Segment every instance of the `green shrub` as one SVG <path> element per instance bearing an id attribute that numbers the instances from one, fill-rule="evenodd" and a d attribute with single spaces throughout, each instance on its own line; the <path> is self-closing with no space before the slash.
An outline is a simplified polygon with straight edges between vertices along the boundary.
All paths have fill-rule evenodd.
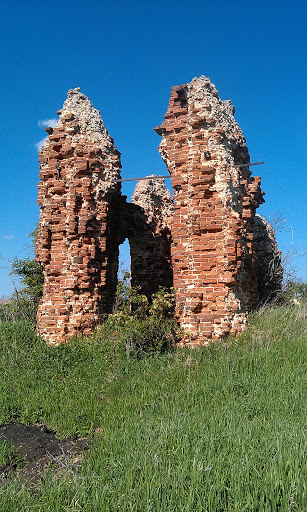
<path id="1" fill-rule="evenodd" d="M 174 347 L 176 341 L 178 341 L 177 337 L 178 328 L 175 322 L 167 320 L 158 320 L 152 317 L 142 319 L 134 318 L 129 327 L 122 332 L 121 339 L 125 346 L 127 357 L 133 356 L 137 358 L 155 353 L 162 353 Z"/>
<path id="2" fill-rule="evenodd" d="M 12 306 L 11 301 L 3 304 L 0 304 L 0 322 L 15 321 L 19 319 L 21 319 L 21 315 L 17 312 L 16 312 Z"/>
<path id="3" fill-rule="evenodd" d="M 117 289 L 116 308 L 116 312 L 108 317 L 104 325 L 104 329 L 113 332 L 113 337 L 117 337 L 125 349 L 128 358 L 132 356 L 137 358 L 158 352 L 161 353 L 171 349 L 179 339 L 179 328 L 173 316 L 175 301 L 174 289 L 170 290 L 163 288 L 153 295 L 150 303 L 146 296 L 140 293 L 138 289 L 133 289 L 125 282 L 120 282 Z M 124 277 L 127 279 L 128 275 Z"/>
<path id="4" fill-rule="evenodd" d="M 44 279 L 40 263 L 28 257 L 24 259 L 18 259 L 16 256 L 11 263 L 12 268 L 10 274 L 12 278 L 18 280 L 19 285 L 15 286 L 15 290 L 9 302 L 0 306 L 0 322 L 27 320 L 34 324 L 36 321 L 37 308 L 42 296 Z M 38 226 L 27 236 L 31 238 L 31 245 L 34 250 L 38 230 Z"/>

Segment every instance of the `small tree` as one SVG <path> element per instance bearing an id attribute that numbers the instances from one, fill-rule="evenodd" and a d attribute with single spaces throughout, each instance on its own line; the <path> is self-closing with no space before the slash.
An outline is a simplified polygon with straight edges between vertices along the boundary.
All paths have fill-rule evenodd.
<path id="1" fill-rule="evenodd" d="M 14 258 L 10 275 L 19 278 L 21 286 L 20 288 L 15 287 L 15 291 L 12 297 L 11 307 L 24 318 L 34 323 L 35 323 L 37 308 L 42 295 L 43 285 L 44 279 L 40 263 L 28 258 L 22 259 Z"/>
<path id="2" fill-rule="evenodd" d="M 44 279 L 41 267 L 39 262 L 37 262 L 29 257 L 22 259 L 16 257 L 10 262 L 11 266 L 11 270 L 10 274 L 13 279 L 15 290 L 9 303 L 5 305 L 5 307 L 2 312 L 2 319 L 15 320 L 19 318 L 23 318 L 35 323 L 37 308 L 42 295 L 43 285 Z M 31 239 L 31 245 L 34 249 L 35 245 L 38 229 L 37 227 L 28 235 Z M 14 278 L 17 278 L 19 282 L 17 287 Z"/>

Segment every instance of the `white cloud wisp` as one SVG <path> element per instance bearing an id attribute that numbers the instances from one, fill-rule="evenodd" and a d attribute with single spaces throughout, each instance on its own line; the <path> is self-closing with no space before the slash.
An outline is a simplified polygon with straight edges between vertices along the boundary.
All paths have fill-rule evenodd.
<path id="1" fill-rule="evenodd" d="M 40 120 L 38 122 L 38 126 L 41 128 L 48 127 L 52 127 L 53 129 L 56 125 L 58 121 L 58 119 L 54 118 L 50 119 Z"/>
<path id="2" fill-rule="evenodd" d="M 38 153 L 41 150 L 46 141 L 48 137 L 47 135 L 46 137 L 45 137 L 39 141 L 40 142 L 35 143 L 35 148 L 36 146 Z"/>
<path id="3" fill-rule="evenodd" d="M 58 119 L 53 118 L 51 119 L 39 120 L 38 123 L 39 128 L 50 127 L 54 128 L 56 125 L 58 121 Z M 35 146 L 38 152 L 41 150 L 46 141 L 48 137 L 49 136 L 47 136 L 42 139 L 39 142 L 35 143 Z"/>

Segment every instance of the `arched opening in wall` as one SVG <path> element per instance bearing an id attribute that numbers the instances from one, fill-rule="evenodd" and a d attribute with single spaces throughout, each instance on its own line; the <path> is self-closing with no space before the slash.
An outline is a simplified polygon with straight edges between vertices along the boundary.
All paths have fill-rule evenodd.
<path id="1" fill-rule="evenodd" d="M 127 238 L 123 243 L 119 245 L 119 261 L 118 276 L 118 280 L 124 279 L 124 275 L 129 274 L 129 275 L 130 276 L 131 268 L 130 246 L 129 241 Z M 130 277 L 129 276 L 129 282 L 130 282 Z"/>
<path id="2" fill-rule="evenodd" d="M 136 288 L 150 300 L 152 295 L 158 291 L 160 287 L 169 288 L 173 286 L 173 276 L 171 260 L 171 227 L 174 212 L 173 199 L 163 177 L 152 175 L 148 179 L 140 180 L 136 185 L 129 208 L 130 214 L 130 221 L 127 233 L 130 245 L 131 265 L 131 287 Z"/>
<path id="3" fill-rule="evenodd" d="M 129 240 L 125 238 L 125 241 L 121 244 L 120 244 L 118 249 L 119 253 L 117 279 L 117 291 L 113 308 L 114 313 L 127 308 L 129 311 L 130 304 L 129 289 L 131 285 L 131 266 L 130 249 Z"/>

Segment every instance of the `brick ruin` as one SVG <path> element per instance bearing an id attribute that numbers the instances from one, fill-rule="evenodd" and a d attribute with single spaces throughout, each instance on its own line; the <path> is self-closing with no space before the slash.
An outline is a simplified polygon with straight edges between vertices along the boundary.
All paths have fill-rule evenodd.
<path id="1" fill-rule="evenodd" d="M 106 315 L 112 313 L 117 283 L 119 245 L 129 239 L 131 262 L 131 286 L 137 286 L 149 297 L 162 286 L 176 288 L 176 318 L 187 334 L 185 341 L 192 344 L 205 343 L 209 340 L 240 332 L 246 324 L 247 315 L 259 302 L 275 295 L 281 284 L 280 277 L 272 276 L 272 261 L 281 264 L 273 229 L 256 213 L 256 208 L 264 201 L 259 178 L 252 178 L 248 165 L 250 158 L 242 132 L 234 118 L 234 109 L 229 101 L 222 101 L 209 78 L 201 77 L 188 84 L 172 88 L 170 103 L 162 124 L 154 129 L 162 137 L 159 150 L 169 172 L 174 193 L 172 198 L 163 180 L 154 176 L 138 182 L 129 204 L 121 192 L 120 155 L 102 121 L 100 114 L 78 87 L 69 91 L 55 128 L 46 128 L 49 136 L 40 153 L 40 176 L 38 199 L 40 218 L 35 259 L 41 262 L 44 275 L 43 296 L 38 310 L 37 327 L 39 334 L 49 343 L 54 344 L 66 341 L 75 334 L 90 334 Z"/>
<path id="2" fill-rule="evenodd" d="M 171 176 L 175 202 L 175 210 L 172 231 L 172 256 L 174 276 L 174 286 L 177 292 L 176 301 L 176 314 L 182 327 L 190 332 L 193 341 L 204 338 L 217 338 L 239 332 L 245 325 L 247 313 L 258 303 L 257 278 L 255 274 L 255 252 L 253 244 L 254 220 L 256 208 L 264 201 L 260 186 L 260 177 L 252 178 L 248 167 L 238 167 L 239 164 L 246 164 L 251 161 L 242 132 L 234 118 L 234 109 L 230 102 L 221 100 L 216 89 L 207 77 L 201 77 L 188 84 L 173 88 L 168 110 L 162 124 L 155 129 L 162 137 L 159 150 Z"/>
<path id="3" fill-rule="evenodd" d="M 158 290 L 160 286 L 168 288 L 173 287 L 173 273 L 171 257 L 171 228 L 174 212 L 174 203 L 169 191 L 166 187 L 164 180 L 159 179 L 155 179 L 155 175 L 151 175 L 153 179 L 139 181 L 136 186 L 132 197 L 130 210 L 132 214 L 131 216 L 130 229 L 127 230 L 127 237 L 130 243 L 131 265 L 131 283 L 132 287 L 138 286 L 143 293 L 149 297 Z M 134 237 L 129 236 L 129 231 L 134 232 Z"/>
<path id="4" fill-rule="evenodd" d="M 44 275 L 43 297 L 38 309 L 37 326 L 39 334 L 50 343 L 59 343 L 76 334 L 90 334 L 104 316 L 112 312 L 117 283 L 119 245 L 129 238 L 131 254 L 131 282 L 133 286 L 139 286 L 142 292 L 148 295 L 158 290 L 160 285 L 170 287 L 172 283 L 172 272 L 170 250 L 170 227 L 173 210 L 173 201 L 166 187 L 154 180 L 138 183 L 130 205 L 121 193 L 120 174 L 121 165 L 120 156 L 102 121 L 100 114 L 78 88 L 68 91 L 68 97 L 59 113 L 59 120 L 55 128 L 47 128 L 49 136 L 40 153 L 40 177 L 38 199 L 40 210 L 39 231 L 36 248 L 36 259 L 41 262 Z"/>
<path id="5" fill-rule="evenodd" d="M 68 91 L 68 98 L 59 114 L 59 121 L 54 129 L 49 129 L 49 136 L 40 153 L 40 181 L 38 185 L 38 203 L 40 207 L 39 235 L 37 240 L 36 257 L 42 264 L 44 279 L 43 297 L 39 306 L 37 319 L 38 331 L 47 342 L 58 343 L 77 333 L 90 334 L 100 319 L 100 311 L 111 312 L 109 305 L 112 294 L 113 276 L 116 272 L 117 252 L 111 236 L 107 236 L 110 231 L 110 204 L 116 198 L 120 200 L 120 184 L 113 181 L 120 178 L 120 154 L 116 149 L 101 119 L 100 114 L 80 91 L 76 89 Z"/>

